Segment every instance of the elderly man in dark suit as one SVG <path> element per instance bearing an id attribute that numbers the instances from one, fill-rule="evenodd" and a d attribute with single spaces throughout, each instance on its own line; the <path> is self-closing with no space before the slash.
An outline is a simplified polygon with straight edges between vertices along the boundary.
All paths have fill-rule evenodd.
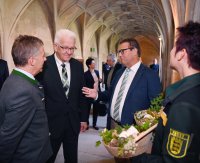
<path id="1" fill-rule="evenodd" d="M 109 100 L 109 107 L 111 119 L 111 128 L 115 127 L 117 124 L 120 125 L 131 124 L 135 123 L 133 116 L 135 112 L 144 109 L 148 108 L 150 105 L 150 101 L 157 96 L 158 96 L 161 91 L 161 86 L 159 78 L 156 72 L 155 72 L 141 63 L 140 58 L 141 53 L 140 51 L 140 47 L 138 43 L 135 39 L 129 38 L 131 39 L 125 39 L 119 42 L 118 50 L 118 54 L 120 58 L 122 63 L 125 67 L 120 70 L 119 71 L 114 78 L 108 91 L 103 92 L 98 94 L 96 90 L 83 87 L 83 93 L 86 94 L 86 97 L 91 97 L 95 99 L 104 101 Z M 121 160 L 117 160 L 118 163 Z M 123 159 L 122 162 L 126 162 Z"/>
<path id="2" fill-rule="evenodd" d="M 1 59 L 0 60 L 0 91 L 2 87 L 2 86 L 6 79 L 9 75 L 8 67 L 7 62 Z"/>
<path id="3" fill-rule="evenodd" d="M 25 36 L 19 36 L 15 41 L 12 48 L 12 55 L 14 63 L 16 67 L 8 78 L 5 82 L 0 93 L 0 163 L 42 163 L 46 162 L 52 153 L 49 136 L 49 132 L 47 118 L 44 103 L 44 96 L 41 86 L 39 89 L 37 82 L 34 77 L 37 73 L 41 71 L 43 64 L 46 59 L 43 46 L 43 42 L 39 39 L 37 37 L 24 35 Z"/>
<path id="4" fill-rule="evenodd" d="M 81 89 L 84 85 L 84 76 L 83 65 L 78 61 L 72 57 L 73 54 L 76 48 L 75 46 L 76 38 L 75 33 L 66 29 L 62 29 L 57 31 L 55 36 L 54 43 L 54 49 L 55 53 L 47 58 L 47 60 L 44 65 L 44 69 L 43 73 L 38 76 L 42 82 L 44 88 L 46 109 L 48 118 L 50 133 L 50 137 L 53 150 L 53 157 L 47 162 L 53 163 L 55 160 L 62 143 L 63 147 L 63 150 L 65 162 L 72 163 L 77 163 L 78 136 L 80 131 L 85 131 L 87 127 L 87 110 L 86 99 L 82 93 Z"/>

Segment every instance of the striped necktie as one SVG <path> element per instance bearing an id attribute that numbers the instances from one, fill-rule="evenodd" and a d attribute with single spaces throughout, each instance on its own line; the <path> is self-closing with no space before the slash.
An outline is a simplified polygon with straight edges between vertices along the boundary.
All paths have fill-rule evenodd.
<path id="1" fill-rule="evenodd" d="M 61 78 L 63 86 L 65 93 L 65 94 L 68 99 L 69 88 L 69 84 L 67 72 L 64 62 L 62 65 L 61 63 L 62 69 L 62 80 Z"/>
<path id="2" fill-rule="evenodd" d="M 128 75 L 130 71 L 130 69 L 128 68 L 126 68 L 123 79 L 121 84 L 120 89 L 118 93 L 116 103 L 115 101 L 113 116 L 114 120 L 117 120 L 115 121 L 120 122 L 119 110 L 121 102 L 123 95 L 126 85 L 128 77 Z"/>

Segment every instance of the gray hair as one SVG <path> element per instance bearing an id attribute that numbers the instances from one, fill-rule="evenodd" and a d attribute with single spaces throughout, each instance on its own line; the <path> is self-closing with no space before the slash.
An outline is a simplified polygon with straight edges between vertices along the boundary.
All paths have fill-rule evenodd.
<path id="1" fill-rule="evenodd" d="M 11 52 L 15 66 L 25 66 L 27 64 L 30 57 L 38 55 L 39 53 L 40 48 L 43 46 L 43 41 L 40 39 L 34 36 L 26 35 L 19 35 L 15 40 L 13 44 Z"/>
<path id="2" fill-rule="evenodd" d="M 54 42 L 55 43 L 59 43 L 62 37 L 68 37 L 73 39 L 76 40 L 76 34 L 74 32 L 67 29 L 61 29 L 57 31 L 55 35 Z"/>
<path id="3" fill-rule="evenodd" d="M 108 54 L 107 59 L 110 58 L 111 58 L 112 62 L 116 62 L 116 55 L 114 54 Z"/>

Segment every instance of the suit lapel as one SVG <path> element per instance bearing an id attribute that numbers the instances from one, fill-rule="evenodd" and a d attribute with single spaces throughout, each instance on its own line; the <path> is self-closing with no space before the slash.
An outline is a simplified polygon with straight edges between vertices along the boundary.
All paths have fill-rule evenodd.
<path id="1" fill-rule="evenodd" d="M 58 69 L 57 65 L 56 64 L 55 58 L 54 55 L 56 54 L 53 54 L 53 55 L 49 57 L 49 62 L 48 69 L 52 69 L 50 71 L 51 74 L 52 72 L 52 77 L 56 79 L 54 79 L 56 87 L 62 92 L 62 95 L 63 93 L 65 97 L 65 93 L 63 87 L 63 86 L 60 75 Z"/>
<path id="2" fill-rule="evenodd" d="M 134 79 L 133 79 L 128 92 L 126 98 L 130 95 L 131 91 L 132 93 L 133 91 L 137 85 L 137 84 L 139 81 L 144 71 L 144 66 L 141 64 L 138 70 L 135 75 Z"/>
<path id="3" fill-rule="evenodd" d="M 94 83 L 94 79 L 89 69 L 88 71 L 88 76 L 90 79 L 90 81 Z"/>
<path id="4" fill-rule="evenodd" d="M 77 81 L 76 76 L 75 72 L 76 73 L 79 73 L 77 70 L 75 63 L 73 60 L 73 58 L 71 58 L 69 62 L 70 64 L 70 73 L 71 77 L 70 82 L 69 92 L 69 96 L 70 98 L 71 90 L 74 90 L 72 89 L 78 85 L 75 84 L 78 84 L 76 83 L 80 81 Z M 74 71 L 75 73 L 73 73 Z"/>
<path id="5" fill-rule="evenodd" d="M 110 92 L 112 92 L 111 96 L 111 100 L 112 100 L 114 93 L 115 87 L 116 89 L 117 83 L 118 83 L 120 78 L 125 70 L 125 66 L 124 68 L 122 68 L 118 74 L 116 76 L 113 81 L 112 86 L 113 87 L 112 90 L 114 90 Z"/>

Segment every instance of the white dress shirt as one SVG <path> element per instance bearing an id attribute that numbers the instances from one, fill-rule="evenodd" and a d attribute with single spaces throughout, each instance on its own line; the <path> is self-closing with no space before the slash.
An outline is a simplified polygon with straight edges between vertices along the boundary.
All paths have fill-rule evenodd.
<path id="1" fill-rule="evenodd" d="M 60 66 L 64 63 L 65 65 L 65 67 L 67 71 L 68 81 L 70 86 L 71 73 L 70 72 L 70 63 L 69 62 L 65 62 L 60 61 L 60 60 L 55 53 L 54 55 L 56 63 L 59 73 L 61 80 L 62 78 L 62 68 L 64 67 Z"/>
<path id="2" fill-rule="evenodd" d="M 132 82 L 134 78 L 136 73 L 138 70 L 140 66 L 141 62 L 140 61 L 136 63 L 136 64 L 131 67 L 130 68 L 131 71 L 129 73 L 128 80 L 127 80 L 125 88 L 123 94 L 122 99 L 120 103 L 119 112 L 119 117 L 121 122 L 121 117 L 122 111 L 125 101 L 128 91 Z M 117 100 L 117 97 L 122 83 L 122 79 L 123 81 L 125 70 L 124 72 L 121 76 L 115 88 L 114 93 L 112 100 L 111 107 L 111 117 L 113 118 L 114 107 Z"/>

